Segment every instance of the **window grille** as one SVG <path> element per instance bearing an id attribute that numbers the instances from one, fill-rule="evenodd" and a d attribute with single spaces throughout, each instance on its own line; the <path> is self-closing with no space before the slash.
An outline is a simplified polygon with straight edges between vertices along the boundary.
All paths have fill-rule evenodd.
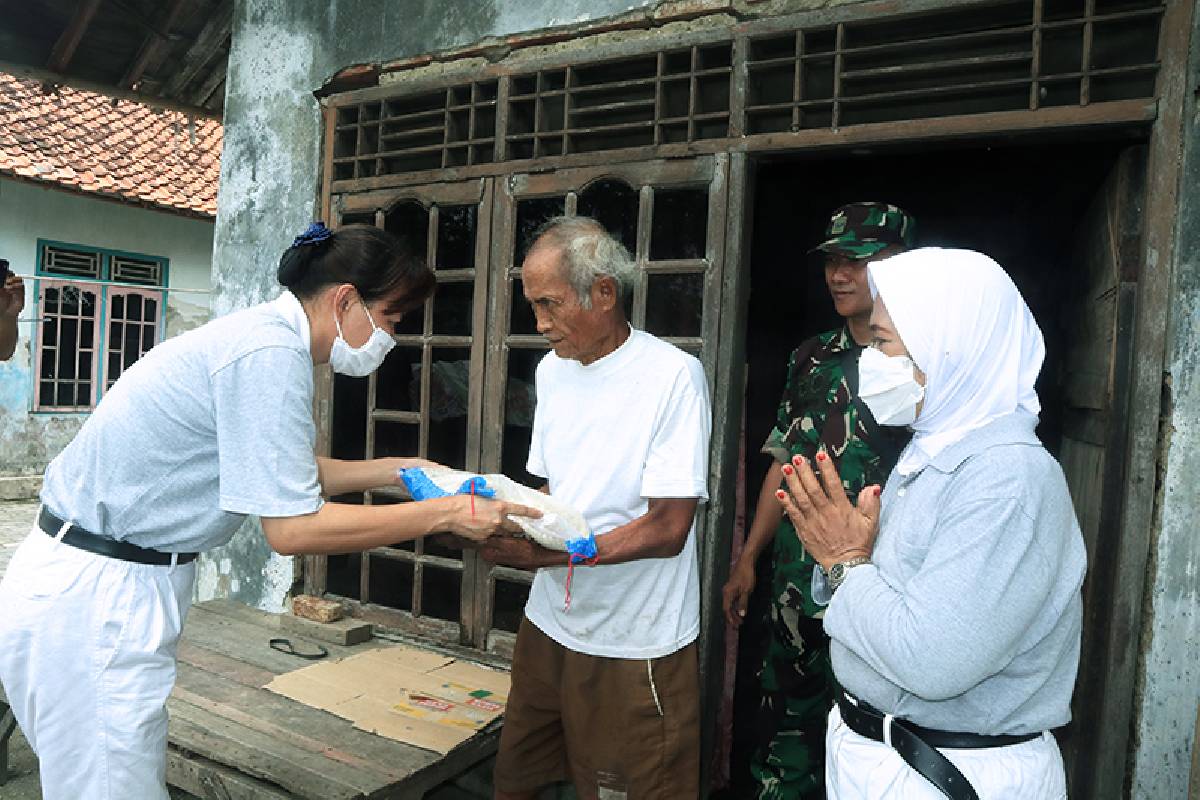
<path id="1" fill-rule="evenodd" d="M 48 273 L 91 278 L 101 278 L 102 260 L 101 253 L 94 251 L 76 250 L 44 243 L 42 255 L 43 270 Z"/>
<path id="2" fill-rule="evenodd" d="M 131 289 L 127 290 L 109 287 L 106 293 L 107 299 L 106 357 L 104 380 L 105 389 L 111 387 L 124 371 L 155 345 L 159 339 L 159 321 L 162 297 L 160 293 Z"/>
<path id="3" fill-rule="evenodd" d="M 623 59 L 543 71 L 513 77 L 509 100 L 506 139 L 510 158 L 518 159 L 725 137 L 729 136 L 732 45 L 731 41 Z"/>
<path id="4" fill-rule="evenodd" d="M 333 145 L 333 179 L 343 181 L 430 170 L 630 148 L 652 148 L 760 134 L 839 129 L 856 125 L 1051 108 L 1154 98 L 1159 67 L 1158 40 L 1165 6 L 1162 0 L 1000 0 L 960 7 L 864 18 L 781 31 L 778 20 L 765 19 L 744 24 L 744 48 L 728 39 L 591 62 L 584 60 L 431 91 L 339 106 Z M 735 95 L 733 78 L 745 75 L 745 91 Z"/>
<path id="5" fill-rule="evenodd" d="M 153 286 L 162 286 L 162 265 L 159 261 L 139 259 L 125 256 L 113 256 L 111 260 L 111 279 L 116 282 Z"/>
<path id="6" fill-rule="evenodd" d="M 43 281 L 40 287 L 39 318 L 39 345 L 37 353 L 37 383 L 35 409 L 46 411 L 87 411 L 95 404 L 95 354 L 98 349 L 97 305 L 101 287 L 90 285 L 76 285 Z"/>
<path id="7" fill-rule="evenodd" d="M 1076 105 L 1153 96 L 1158 66 L 1157 47 L 1163 4 L 1141 0 L 1012 0 L 1005 2 L 910 17 L 865 20 L 750 39 L 746 107 L 747 134 L 766 133 L 956 115 Z"/>
<path id="8" fill-rule="evenodd" d="M 428 93 L 343 107 L 338 110 L 334 138 L 334 179 L 339 180 L 370 177 L 430 169 L 490 163 L 494 160 L 498 81 L 493 80 L 463 84 Z"/>

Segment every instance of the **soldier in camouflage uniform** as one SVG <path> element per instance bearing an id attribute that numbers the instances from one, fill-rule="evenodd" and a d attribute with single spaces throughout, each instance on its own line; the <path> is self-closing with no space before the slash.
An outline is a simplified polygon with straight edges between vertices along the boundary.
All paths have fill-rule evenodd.
<path id="1" fill-rule="evenodd" d="M 845 325 L 804 341 L 789 360 L 787 384 L 773 429 L 761 451 L 775 459 L 764 481 L 746 546 L 725 587 L 723 601 L 728 620 L 737 627 L 745 613 L 746 602 L 756 582 L 755 562 L 769 541 L 774 543 L 771 573 L 770 638 L 760 677 L 762 694 L 756 750 L 750 766 L 761 800 L 788 800 L 823 797 L 825 722 L 833 701 L 834 681 L 822 619 L 824 609 L 812 601 L 811 584 L 814 561 L 805 551 L 774 495 L 782 480 L 781 466 L 797 454 L 812 460 L 821 447 L 832 457 L 852 501 L 867 484 L 884 483 L 908 437 L 906 430 L 879 427 L 856 396 L 858 355 L 870 340 L 869 321 L 872 305 L 864 265 L 912 247 L 916 222 L 896 206 L 877 203 L 855 203 L 837 209 L 826 231 L 827 240 L 816 248 L 824 254 L 826 282 Z"/>

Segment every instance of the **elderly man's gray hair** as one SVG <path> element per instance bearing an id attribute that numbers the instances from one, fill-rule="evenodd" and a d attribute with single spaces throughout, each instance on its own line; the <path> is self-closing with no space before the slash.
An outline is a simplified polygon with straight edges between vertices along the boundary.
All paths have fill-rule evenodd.
<path id="1" fill-rule="evenodd" d="M 610 276 L 617 282 L 618 300 L 623 301 L 631 293 L 636 275 L 636 265 L 626 248 L 595 219 L 581 216 L 571 217 L 557 216 L 542 224 L 535 232 L 533 250 L 551 246 L 561 252 L 568 282 L 574 290 L 583 308 L 591 308 L 591 289 L 597 279 Z"/>

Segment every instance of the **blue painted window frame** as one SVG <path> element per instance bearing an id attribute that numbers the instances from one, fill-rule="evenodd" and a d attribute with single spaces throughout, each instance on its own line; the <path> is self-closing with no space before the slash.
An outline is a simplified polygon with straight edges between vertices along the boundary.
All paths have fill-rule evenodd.
<path id="1" fill-rule="evenodd" d="M 47 247 L 66 249 L 99 255 L 101 262 L 99 279 L 93 284 L 98 292 L 98 314 L 96 323 L 99 327 L 99 341 L 96 354 L 94 405 L 87 410 L 65 411 L 38 408 L 40 374 L 33 374 L 30 401 L 30 413 L 59 416 L 90 414 L 105 394 L 105 374 L 107 370 L 107 350 L 109 289 L 113 287 L 104 282 L 111 281 L 112 261 L 114 257 L 135 259 L 157 263 L 161 270 L 161 283 L 156 286 L 123 282 L 114 288 L 128 287 L 132 289 L 157 290 L 160 295 L 156 345 L 162 342 L 165 337 L 167 288 L 169 284 L 169 258 L 130 251 L 111 249 L 49 239 L 38 238 L 36 242 L 35 275 L 49 280 L 69 278 L 80 282 L 76 285 L 84 286 L 87 282 L 78 275 L 51 272 L 44 267 L 44 255 Z M 33 326 L 31 342 L 35 366 L 38 362 L 37 356 L 42 325 L 39 319 Z M 35 281 L 34 292 L 35 303 L 40 309 L 41 297 L 41 281 Z"/>

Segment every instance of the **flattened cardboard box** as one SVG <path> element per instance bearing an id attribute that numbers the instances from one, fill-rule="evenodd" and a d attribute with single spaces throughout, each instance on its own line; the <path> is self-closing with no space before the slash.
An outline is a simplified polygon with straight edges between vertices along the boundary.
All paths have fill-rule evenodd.
<path id="1" fill-rule="evenodd" d="M 444 754 L 471 737 L 503 713 L 510 685 L 509 674 L 412 647 L 396 646 L 373 650 L 336 661 L 323 662 L 276 677 L 266 688 L 301 703 L 341 716 L 363 730 Z"/>

